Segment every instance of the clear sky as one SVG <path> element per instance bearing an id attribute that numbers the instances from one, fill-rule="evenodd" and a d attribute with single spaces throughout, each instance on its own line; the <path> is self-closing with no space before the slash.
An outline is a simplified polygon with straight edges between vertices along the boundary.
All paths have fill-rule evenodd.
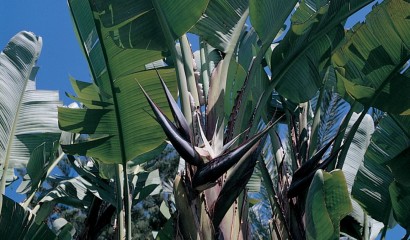
<path id="1" fill-rule="evenodd" d="M 63 0 L 0 0 L 0 46 L 2 50 L 10 38 L 20 31 L 25 30 L 33 32 L 43 38 L 43 48 L 38 63 L 40 69 L 37 78 L 37 87 L 40 89 L 60 90 L 60 97 L 67 104 L 71 102 L 64 94 L 65 91 L 72 92 L 71 87 L 68 80 L 70 75 L 78 79 L 88 81 L 91 79 L 86 61 L 83 55 L 73 30 L 72 24 L 68 8 L 67 2 Z"/>
<path id="2" fill-rule="evenodd" d="M 31 31 L 43 38 L 43 49 L 38 63 L 40 70 L 37 76 L 37 88 L 44 89 L 59 90 L 61 99 L 67 104 L 71 102 L 64 94 L 65 91 L 72 92 L 68 79 L 70 75 L 77 79 L 90 82 L 91 78 L 86 62 L 74 33 L 68 7 L 66 1 L 62 0 L 0 0 L 0 47 L 2 50 L 11 37 L 20 31 L 24 30 Z M 392 231 L 388 232 L 387 239 L 400 239 L 405 233 L 402 228 L 397 227 Z M 360 12 L 356 17 L 348 21 L 347 26 L 351 26 L 356 22 L 363 19 L 365 13 L 369 11 L 370 7 Z"/>

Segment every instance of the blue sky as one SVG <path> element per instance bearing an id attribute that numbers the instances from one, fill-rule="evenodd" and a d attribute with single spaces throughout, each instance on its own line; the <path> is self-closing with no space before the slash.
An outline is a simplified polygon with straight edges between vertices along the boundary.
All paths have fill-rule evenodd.
<path id="1" fill-rule="evenodd" d="M 65 91 L 72 92 L 68 79 L 70 75 L 77 79 L 90 82 L 91 78 L 86 62 L 74 33 L 68 7 L 66 1 L 62 0 L 2 0 L 0 3 L 0 47 L 2 50 L 11 37 L 22 30 L 32 31 L 43 38 L 43 49 L 38 63 L 40 70 L 37 76 L 37 85 L 39 89 L 44 89 L 59 90 L 61 99 L 67 104 L 71 102 L 64 94 Z M 387 239 L 400 239 L 404 234 L 404 230 L 397 226 L 394 230 L 388 233 Z M 347 26 L 350 26 L 362 19 L 366 12 L 370 11 L 370 7 L 368 7 L 353 18 L 349 19 Z"/>
<path id="2" fill-rule="evenodd" d="M 40 70 L 37 76 L 37 87 L 40 89 L 47 89 L 60 90 L 60 96 L 66 103 L 70 103 L 69 99 L 65 97 L 64 91 L 68 91 L 72 92 L 68 79 L 70 75 L 78 79 L 89 81 L 91 79 L 85 58 L 84 58 L 73 30 L 68 8 L 66 1 L 60 0 L 14 0 L 10 1 L 0 1 L 0 46 L 2 50 L 11 37 L 22 30 L 32 31 L 43 38 L 43 48 L 38 63 Z"/>

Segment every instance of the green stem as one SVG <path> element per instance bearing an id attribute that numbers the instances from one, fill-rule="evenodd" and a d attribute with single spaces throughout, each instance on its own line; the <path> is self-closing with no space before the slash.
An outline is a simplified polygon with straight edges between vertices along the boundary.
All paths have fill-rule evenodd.
<path id="1" fill-rule="evenodd" d="M 124 205 L 125 211 L 126 237 L 127 240 L 131 240 L 132 239 L 131 228 L 132 230 L 131 219 L 131 208 L 132 202 L 130 197 L 129 188 L 129 184 L 127 172 L 126 167 L 127 167 L 126 163 L 123 163 L 123 170 L 122 168 L 124 185 L 123 187 L 124 189 Z"/>
<path id="2" fill-rule="evenodd" d="M 118 221 L 117 226 L 118 226 L 117 233 L 118 238 L 117 239 L 121 240 L 125 239 L 125 230 L 124 232 L 125 226 L 125 212 L 123 206 L 124 206 L 123 195 L 123 181 L 121 177 L 123 172 L 122 165 L 116 163 L 115 168 L 115 177 L 116 191 L 117 209 L 116 207 L 117 221 Z"/>
<path id="3" fill-rule="evenodd" d="M 12 124 L 10 132 L 8 136 L 7 146 L 6 151 L 3 167 L 3 173 L 1 177 L 0 188 L 0 216 L 1 216 L 3 200 L 3 196 L 5 193 L 7 174 L 9 163 L 12 145 L 17 125 L 18 116 L 21 107 L 24 94 L 28 81 L 28 75 L 27 78 L 21 93 L 20 97 Z M 35 63 L 34 59 L 31 66 L 30 65 L 31 69 L 34 65 Z"/>
<path id="4" fill-rule="evenodd" d="M 210 75 L 209 68 L 209 64 L 207 58 L 208 52 L 207 48 L 207 44 L 203 41 L 201 39 L 200 44 L 200 53 L 201 73 L 201 81 L 203 85 L 205 101 L 207 103 L 209 88 L 209 79 Z M 207 105 L 206 103 L 205 106 Z"/>
<path id="5" fill-rule="evenodd" d="M 364 211 L 363 227 L 364 230 L 363 233 L 362 239 L 365 240 L 369 239 L 370 234 L 369 231 L 369 226 L 368 217 L 366 213 Z"/>
<path id="6" fill-rule="evenodd" d="M 386 224 L 383 228 L 381 236 L 381 240 L 385 240 L 386 235 L 388 227 Z"/>
<path id="7" fill-rule="evenodd" d="M 187 38 L 186 34 L 185 34 L 180 37 L 180 43 L 181 49 L 184 65 L 184 70 L 185 72 L 188 89 L 194 99 L 195 107 L 199 107 L 200 106 L 199 97 L 196 84 L 193 67 L 193 60 L 192 51 Z"/>

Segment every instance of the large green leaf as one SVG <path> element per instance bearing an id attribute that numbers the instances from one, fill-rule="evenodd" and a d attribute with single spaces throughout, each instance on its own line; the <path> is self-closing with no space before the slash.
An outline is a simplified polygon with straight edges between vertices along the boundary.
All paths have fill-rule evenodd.
<path id="1" fill-rule="evenodd" d="M 294 0 L 289 1 L 273 0 L 249 0 L 250 18 L 251 22 L 263 44 L 271 44 L 272 40 L 272 36 L 276 36 L 280 30 L 283 26 L 285 21 L 286 20 L 298 1 Z"/>
<path id="2" fill-rule="evenodd" d="M 313 239 L 317 240 L 322 239 L 338 239 L 340 229 L 339 225 L 341 219 L 351 212 L 352 208 L 346 183 L 342 170 L 336 170 L 329 173 L 319 170 L 316 173 L 310 186 L 306 201 L 306 205 L 305 209 L 306 213 L 306 235 L 307 239 Z"/>
<path id="3" fill-rule="evenodd" d="M 165 48 L 165 43 L 159 22 L 159 18 L 164 18 L 170 24 L 172 33 L 177 37 L 186 32 L 199 18 L 207 5 L 207 1 L 184 1 L 180 3 L 173 1 L 166 1 L 160 3 L 161 10 L 153 8 L 151 1 L 89 1 L 70 0 L 69 3 L 76 28 L 93 76 L 95 85 L 88 83 L 73 82 L 79 100 L 86 104 L 87 109 L 76 110 L 60 109 L 60 127 L 67 131 L 94 134 L 89 141 L 69 146 L 64 146 L 64 150 L 72 154 L 88 155 L 97 158 L 106 163 L 121 163 L 138 158 L 137 162 L 143 162 L 153 155 L 151 149 L 158 153 L 162 150 L 164 135 L 153 118 L 148 115 L 150 111 L 147 103 L 137 84 L 137 80 L 150 95 L 160 108 L 169 111 L 155 70 L 146 70 L 150 68 L 149 64 L 163 58 L 161 50 Z M 164 79 L 172 92 L 176 94 L 176 78 L 173 68 L 160 68 L 159 73 Z"/>
<path id="4" fill-rule="evenodd" d="M 410 73 L 408 69 L 405 73 L 400 73 L 404 64 L 410 59 L 410 35 L 408 30 L 410 27 L 409 16 L 410 18 L 410 2 L 403 0 L 389 0 L 382 3 L 378 6 L 367 16 L 365 24 L 354 27 L 348 38 L 340 49 L 333 55 L 332 59 L 336 66 L 338 80 L 341 87 L 340 92 L 346 92 L 355 99 L 368 106 L 373 106 L 385 111 L 397 114 L 410 114 L 410 99 L 407 94 L 410 90 Z"/>
<path id="5" fill-rule="evenodd" d="M 305 102 L 315 95 L 322 83 L 322 77 L 324 74 L 325 66 L 329 64 L 331 53 L 343 38 L 343 26 L 341 22 L 358 10 L 372 1 L 368 0 L 364 1 L 356 0 L 349 1 L 341 0 L 334 1 L 302 1 L 291 19 L 292 27 L 290 31 L 275 49 L 273 50 L 271 62 L 272 68 L 272 86 L 276 86 L 277 91 L 285 97 L 295 102 Z"/>
<path id="6" fill-rule="evenodd" d="M 118 46 L 126 48 L 151 49 L 156 50 L 167 49 L 167 47 L 158 17 L 158 13 L 154 8 L 152 1 L 138 0 L 127 0 L 123 1 L 90 1 L 94 10 L 101 22 L 103 27 L 110 31 L 110 36 Z M 175 40 L 185 33 L 195 24 L 207 7 L 209 0 L 177 0 L 162 0 L 160 6 L 167 22 L 171 29 L 172 34 Z"/>
<path id="7" fill-rule="evenodd" d="M 234 30 L 238 22 L 248 7 L 248 0 L 214 0 L 210 1 L 206 10 L 203 15 L 190 31 L 197 34 L 202 37 L 202 39 L 214 47 L 225 52 L 232 46 L 229 46 L 234 34 Z"/>
<path id="8" fill-rule="evenodd" d="M 364 157 L 364 161 L 360 167 L 355 180 L 352 190 L 352 195 L 372 218 L 385 224 L 389 221 L 391 210 L 391 201 L 389 195 L 389 187 L 393 179 L 393 175 L 385 165 L 386 162 L 396 157 L 404 150 L 410 146 L 410 140 L 398 123 L 392 116 L 386 116 L 379 123 L 373 135 L 369 146 Z"/>
<path id="9" fill-rule="evenodd" d="M 3 196 L 3 200 L 2 213 L 0 216 L 0 235 L 2 239 L 24 240 L 35 239 L 41 239 L 46 240 L 53 239 L 58 239 L 56 235 L 48 228 L 47 224 L 43 223 L 38 224 L 33 220 L 35 219 L 32 213 L 26 209 L 25 209 L 17 203 L 5 196 Z"/>

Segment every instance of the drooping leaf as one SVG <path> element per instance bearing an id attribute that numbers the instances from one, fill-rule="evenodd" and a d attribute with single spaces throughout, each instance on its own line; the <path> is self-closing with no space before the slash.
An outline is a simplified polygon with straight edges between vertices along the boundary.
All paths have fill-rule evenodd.
<path id="1" fill-rule="evenodd" d="M 374 131 L 374 121 L 367 113 L 362 120 L 354 136 L 346 155 L 345 161 L 342 169 L 345 176 L 348 190 L 351 194 L 353 184 L 359 169 L 364 159 L 364 156 L 370 143 L 372 135 Z M 367 227 L 366 224 L 370 224 L 376 222 L 366 215 L 364 211 L 358 203 L 353 199 L 351 199 L 353 208 L 353 210 L 346 219 L 341 224 L 342 231 L 349 231 L 347 233 L 352 236 L 362 236 Z M 359 114 L 353 113 L 350 119 L 345 133 L 348 134 L 359 117 Z"/>
<path id="2" fill-rule="evenodd" d="M 336 170 L 329 173 L 319 170 L 318 170 L 315 175 L 308 192 L 305 209 L 306 213 L 306 235 L 307 239 L 313 239 L 317 240 L 324 239 L 335 239 L 339 238 L 339 234 L 340 228 L 339 229 L 340 220 L 350 212 L 352 208 L 344 176 L 342 170 Z"/>
<path id="3" fill-rule="evenodd" d="M 138 172 L 134 177 L 132 181 L 132 184 L 134 188 L 133 199 L 135 200 L 135 204 L 136 204 L 150 195 L 154 195 L 159 193 L 161 189 L 161 181 L 158 170 L 155 170 L 150 172 L 142 171 Z"/>
<path id="4" fill-rule="evenodd" d="M 410 28 L 410 22 L 408 21 L 410 9 L 410 2 L 403 0 L 389 0 L 382 3 L 374 8 L 372 12 L 366 17 L 366 23 L 355 27 L 343 45 L 332 57 L 336 70 L 341 93 L 347 92 L 353 98 L 367 106 L 373 106 L 387 112 L 398 114 L 410 114 L 410 100 L 406 94 L 410 89 L 410 73 L 408 69 L 405 73 L 401 73 L 403 65 L 410 59 L 410 36 L 407 30 Z"/>
<path id="5" fill-rule="evenodd" d="M 170 218 L 171 219 L 168 219 L 164 226 L 161 229 L 157 234 L 155 238 L 157 240 L 170 240 L 175 239 L 175 232 L 174 219 Z"/>

